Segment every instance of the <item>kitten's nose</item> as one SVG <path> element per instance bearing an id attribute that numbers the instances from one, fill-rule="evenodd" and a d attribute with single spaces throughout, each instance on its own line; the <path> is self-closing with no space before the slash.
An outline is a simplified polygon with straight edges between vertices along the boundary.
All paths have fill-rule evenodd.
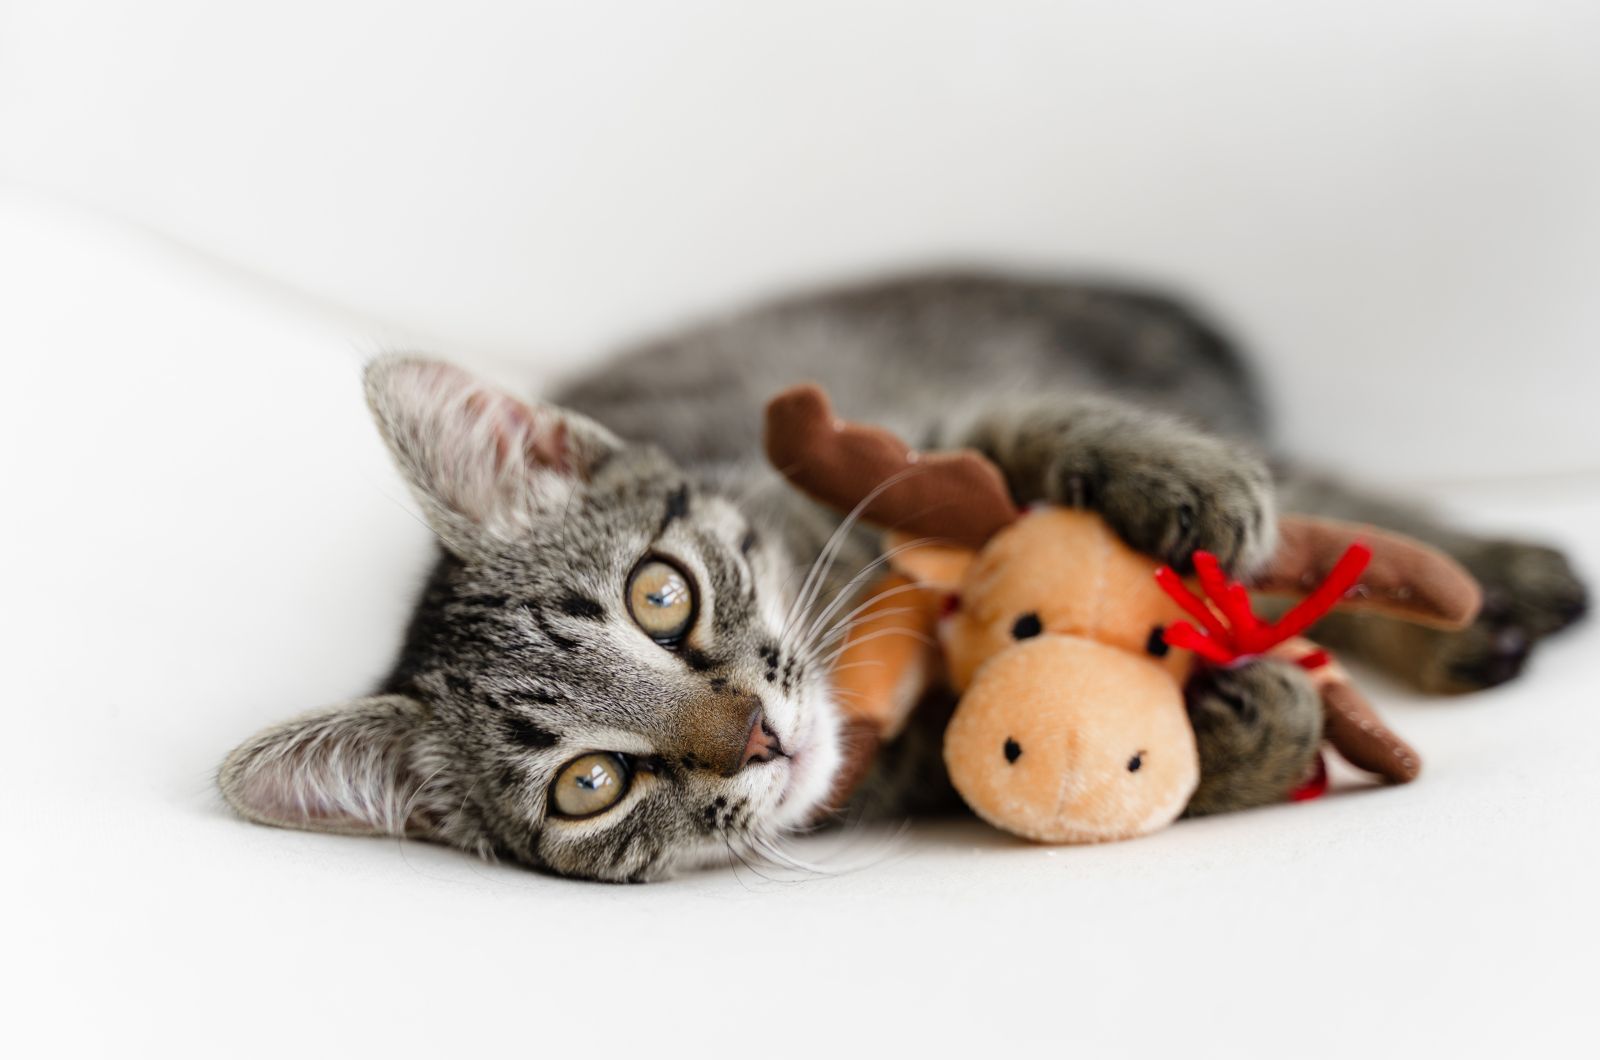
<path id="1" fill-rule="evenodd" d="M 684 714 L 681 750 L 688 768 L 707 769 L 730 778 L 753 762 L 767 762 L 785 754 L 771 726 L 766 724 L 763 710 L 758 697 L 746 694 L 725 694 L 694 702 Z"/>
<path id="2" fill-rule="evenodd" d="M 758 711 L 748 736 L 740 765 L 740 769 L 754 762 L 763 763 L 772 761 L 784 753 L 775 733 L 766 722 L 763 714 Z"/>

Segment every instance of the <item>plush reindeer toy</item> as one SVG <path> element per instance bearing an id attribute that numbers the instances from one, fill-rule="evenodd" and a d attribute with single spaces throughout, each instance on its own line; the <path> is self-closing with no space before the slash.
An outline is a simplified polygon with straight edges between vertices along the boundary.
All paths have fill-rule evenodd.
<path id="1" fill-rule="evenodd" d="M 857 779 L 879 744 L 897 734 L 932 682 L 943 680 L 961 697 L 945 734 L 944 756 L 953 784 L 971 809 L 998 828 L 1041 842 L 1071 843 L 1130 838 L 1161 828 L 1184 812 L 1202 781 L 1202 760 L 1185 692 L 1199 668 L 1234 666 L 1265 654 L 1284 658 L 1306 670 L 1322 699 L 1324 739 L 1353 765 L 1395 784 L 1413 780 L 1421 768 L 1416 753 L 1387 728 L 1330 655 L 1298 636 L 1331 607 L 1373 609 L 1422 624 L 1459 629 L 1474 618 L 1482 595 L 1473 579 L 1448 557 L 1417 542 L 1369 527 L 1286 516 L 1279 523 L 1279 550 L 1248 588 L 1264 593 L 1307 595 L 1275 622 L 1254 615 L 1246 587 L 1227 578 L 1210 555 L 1196 553 L 1193 583 L 1128 547 L 1092 512 L 1046 505 L 1019 512 L 998 469 L 976 452 L 918 453 L 884 430 L 837 421 L 822 391 L 805 385 L 780 394 L 767 409 L 767 454 L 775 467 L 810 497 L 888 530 L 891 573 L 875 589 L 852 628 L 834 677 L 859 749 Z M 1298 792 L 1319 791 L 1321 756 Z"/>

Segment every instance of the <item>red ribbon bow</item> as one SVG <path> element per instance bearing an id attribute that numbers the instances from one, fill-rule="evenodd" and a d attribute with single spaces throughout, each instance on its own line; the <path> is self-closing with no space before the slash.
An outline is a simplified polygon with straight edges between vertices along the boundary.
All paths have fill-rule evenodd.
<path id="1" fill-rule="evenodd" d="M 1211 663 L 1225 666 L 1246 657 L 1259 655 L 1306 630 L 1331 610 L 1357 582 L 1373 555 L 1370 547 L 1357 542 L 1349 546 L 1323 582 L 1275 623 L 1266 623 L 1253 613 L 1247 588 L 1225 576 L 1214 554 L 1198 550 L 1194 555 L 1195 569 L 1205 600 L 1195 594 L 1170 567 L 1163 566 L 1154 574 L 1159 585 L 1173 600 L 1204 627 L 1204 633 L 1186 620 L 1175 622 L 1164 631 L 1164 640 L 1172 647 L 1189 650 Z M 1314 669 L 1328 662 L 1328 653 L 1317 651 L 1297 661 L 1307 669 Z"/>

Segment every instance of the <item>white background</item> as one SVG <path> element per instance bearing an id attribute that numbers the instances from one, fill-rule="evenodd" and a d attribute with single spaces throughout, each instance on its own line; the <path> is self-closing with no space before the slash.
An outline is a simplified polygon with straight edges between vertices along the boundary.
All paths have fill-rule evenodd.
<path id="1" fill-rule="evenodd" d="M 1122 2 L 421 4 L 393 3 L 15 0 L 0 42 L 0 172 L 70 194 L 454 352 L 564 364 L 618 339 L 795 282 L 937 260 L 1083 269 L 1151 279 L 1195 293 L 1259 350 L 1282 401 L 1286 432 L 1295 448 L 1395 480 L 1600 467 L 1600 440 L 1587 406 L 1600 384 L 1600 205 L 1600 7 L 1579 1 L 1445 0 L 1418 3 Z"/>
<path id="2" fill-rule="evenodd" d="M 3 599 L 6 855 L 0 1041 L 18 1055 L 251 1055 L 696 1052 L 1011 1051 L 1206 1055 L 1569 1052 L 1593 1005 L 1599 742 L 1595 623 L 1543 651 L 1522 684 L 1441 704 L 1371 681 L 1381 706 L 1428 761 L 1419 784 L 1185 825 L 1139 843 L 1054 851 L 1015 846 L 974 825 L 857 842 L 875 864 L 834 878 L 771 882 L 742 869 L 650 888 L 595 888 L 477 864 L 445 850 L 269 831 L 240 824 L 214 798 L 209 773 L 229 746 L 261 724 L 360 691 L 385 667 L 429 546 L 360 406 L 358 366 L 375 349 L 416 343 L 532 385 L 615 341 L 789 284 L 936 260 L 1017 263 L 1155 278 L 1199 295 L 1256 348 L 1283 403 L 1290 446 L 1444 501 L 1470 522 L 1554 540 L 1600 571 L 1600 431 L 1592 418 L 1600 321 L 1600 16 L 1580 4 L 643 4 L 522 6 L 19 2 L 0 9 L 0 442 L 9 577 Z"/>

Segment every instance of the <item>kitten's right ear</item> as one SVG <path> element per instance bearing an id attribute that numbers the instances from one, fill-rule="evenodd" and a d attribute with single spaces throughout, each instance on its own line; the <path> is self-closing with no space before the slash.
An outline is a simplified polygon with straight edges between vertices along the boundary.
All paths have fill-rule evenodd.
<path id="1" fill-rule="evenodd" d="M 522 536 L 539 516 L 562 510 L 572 494 L 622 443 L 605 428 L 583 416 L 549 405 L 522 402 L 485 384 L 462 370 L 442 362 L 386 357 L 369 364 L 365 374 L 366 396 L 383 436 L 436 533 L 450 550 L 466 556 L 483 537 L 510 541 Z"/>

